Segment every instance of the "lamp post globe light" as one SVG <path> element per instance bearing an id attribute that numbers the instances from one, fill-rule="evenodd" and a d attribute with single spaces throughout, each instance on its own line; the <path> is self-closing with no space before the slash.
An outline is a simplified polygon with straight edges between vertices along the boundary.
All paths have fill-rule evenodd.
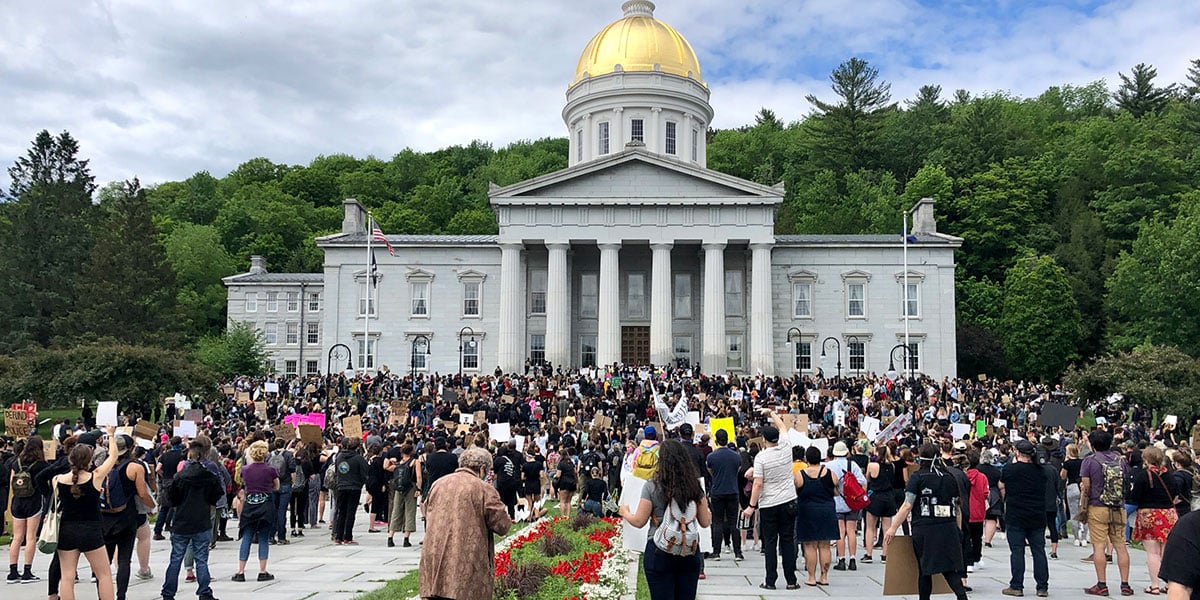
<path id="1" fill-rule="evenodd" d="M 418 344 L 423 342 L 425 350 L 424 353 L 427 357 L 431 354 L 430 349 L 430 340 L 428 336 L 421 334 L 413 337 L 412 341 L 410 362 L 411 376 L 412 380 L 415 382 L 416 361 Z"/>
<path id="2" fill-rule="evenodd" d="M 797 327 L 792 327 L 787 330 L 786 346 L 789 348 L 795 348 L 793 339 L 800 340 L 802 337 L 802 331 Z M 796 362 L 796 354 L 794 349 L 791 357 L 794 367 Z"/>
<path id="3" fill-rule="evenodd" d="M 463 372 L 463 366 L 465 349 L 469 348 L 473 350 L 475 349 L 476 342 L 475 333 L 471 327 L 467 326 L 461 329 L 459 333 L 459 367 L 458 372 L 460 376 Z M 464 336 L 468 334 L 470 335 L 469 340 L 464 341 Z"/>
<path id="4" fill-rule="evenodd" d="M 842 364 L 840 357 L 841 351 L 840 340 L 833 336 L 829 336 L 822 341 L 821 356 L 822 361 L 824 360 L 826 355 L 825 351 L 828 341 L 834 341 L 835 343 L 837 355 L 836 360 L 837 377 L 840 381 Z"/>
<path id="5" fill-rule="evenodd" d="M 889 366 L 886 375 L 888 379 L 894 381 L 901 373 L 896 371 L 894 364 L 894 354 L 897 349 L 902 349 L 902 359 L 906 362 L 902 363 L 902 367 L 907 366 L 910 372 L 909 377 L 911 380 L 915 375 L 911 361 L 911 356 L 909 348 L 904 343 L 894 345 L 889 352 Z"/>
<path id="6" fill-rule="evenodd" d="M 334 360 L 339 362 L 344 358 L 346 361 L 346 371 L 354 371 L 352 356 L 352 352 L 348 345 L 339 343 L 332 346 L 327 353 L 327 374 L 331 374 L 334 369 Z"/>

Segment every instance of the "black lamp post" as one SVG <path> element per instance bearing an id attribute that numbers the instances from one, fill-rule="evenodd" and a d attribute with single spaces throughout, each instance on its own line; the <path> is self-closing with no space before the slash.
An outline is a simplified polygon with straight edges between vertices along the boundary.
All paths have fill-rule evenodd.
<path id="1" fill-rule="evenodd" d="M 349 346 L 340 343 L 332 346 L 329 350 L 327 356 L 327 375 L 332 373 L 335 358 L 339 363 L 344 357 L 347 362 L 346 370 L 353 370 L 352 352 Z"/>
<path id="2" fill-rule="evenodd" d="M 790 348 L 794 348 L 793 338 L 800 340 L 802 337 L 802 331 L 797 327 L 790 327 L 787 332 L 787 336 L 786 345 Z M 795 366 L 795 351 L 792 352 L 792 361 Z"/>
<path id="3" fill-rule="evenodd" d="M 834 341 L 837 349 L 837 361 L 836 365 L 838 378 L 840 381 L 842 364 L 840 358 L 841 353 L 840 340 L 833 336 L 829 336 L 822 341 L 821 359 L 824 360 L 826 355 L 825 350 L 828 341 Z"/>
<path id="4" fill-rule="evenodd" d="M 419 342 L 424 342 L 426 356 L 430 356 L 430 340 L 428 336 L 422 334 L 414 336 L 412 343 L 412 350 L 410 359 L 411 377 L 415 382 L 415 362 L 417 354 L 417 347 Z"/>
<path id="5" fill-rule="evenodd" d="M 891 380 L 895 380 L 899 374 L 894 367 L 894 354 L 897 349 L 903 349 L 902 357 L 905 362 L 902 366 L 907 366 L 910 373 L 910 380 L 915 376 L 914 368 L 911 362 L 911 352 L 907 345 L 901 343 L 892 347 L 889 353 L 889 367 L 886 375 Z"/>
<path id="6" fill-rule="evenodd" d="M 463 373 L 463 363 L 464 351 L 467 346 L 464 345 L 463 337 L 469 332 L 471 338 L 465 343 L 470 345 L 469 347 L 474 348 L 476 343 L 475 334 L 472 328 L 468 326 L 461 328 L 459 335 L 459 367 L 458 371 L 460 375 Z"/>

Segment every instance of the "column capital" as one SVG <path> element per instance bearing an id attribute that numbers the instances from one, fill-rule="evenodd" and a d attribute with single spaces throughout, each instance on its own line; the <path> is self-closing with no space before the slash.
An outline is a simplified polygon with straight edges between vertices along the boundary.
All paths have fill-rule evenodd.
<path id="1" fill-rule="evenodd" d="M 750 243 L 748 246 L 751 251 L 764 250 L 770 251 L 774 248 L 774 243 L 762 242 L 756 243 Z"/>
<path id="2" fill-rule="evenodd" d="M 498 244 L 501 250 L 514 250 L 519 251 L 524 250 L 524 244 L 519 242 L 503 242 Z"/>
<path id="3" fill-rule="evenodd" d="M 673 247 L 673 242 L 657 242 L 649 244 L 652 251 L 659 250 L 657 251 L 665 250 L 670 251 Z"/>
<path id="4" fill-rule="evenodd" d="M 702 244 L 702 248 L 706 251 L 715 251 L 724 250 L 727 245 L 725 242 L 714 242 L 712 243 L 708 243 Z"/>
<path id="5" fill-rule="evenodd" d="M 617 107 L 612 109 L 613 113 L 620 114 L 624 111 L 623 107 Z"/>
<path id="6" fill-rule="evenodd" d="M 569 250 L 572 245 L 568 242 L 545 242 L 545 247 L 550 250 Z"/>
<path id="7" fill-rule="evenodd" d="M 617 243 L 600 243 L 596 245 L 600 251 L 607 251 L 620 250 L 623 244 Z"/>
<path id="8" fill-rule="evenodd" d="M 663 108 L 659 107 L 653 107 L 649 110 L 651 110 L 651 112 L 656 114 L 661 112 Z"/>

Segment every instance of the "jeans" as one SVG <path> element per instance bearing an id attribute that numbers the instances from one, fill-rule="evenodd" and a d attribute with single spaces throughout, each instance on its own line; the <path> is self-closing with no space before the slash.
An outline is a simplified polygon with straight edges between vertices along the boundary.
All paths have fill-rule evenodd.
<path id="1" fill-rule="evenodd" d="M 165 525 L 173 520 L 174 512 L 174 507 L 169 507 L 162 511 L 161 511 L 155 524 L 154 531 L 154 535 L 161 535 Z"/>
<path id="2" fill-rule="evenodd" d="M 696 596 L 701 566 L 701 559 L 699 554 L 687 557 L 668 554 L 659 550 L 652 538 L 647 543 L 643 557 L 643 567 L 651 600 L 693 600 Z"/>
<path id="3" fill-rule="evenodd" d="M 594 500 L 585 500 L 583 503 L 582 508 L 584 512 L 589 513 L 598 518 L 603 518 L 603 508 L 601 503 Z"/>
<path id="4" fill-rule="evenodd" d="M 784 578 L 789 585 L 796 584 L 797 547 L 795 540 L 795 516 L 797 508 L 795 499 L 781 505 L 759 509 L 759 525 L 765 557 L 766 575 L 765 584 L 774 586 L 778 578 L 778 568 L 777 552 L 782 554 Z"/>
<path id="5" fill-rule="evenodd" d="M 239 560 L 244 561 L 249 559 L 251 545 L 256 538 L 258 542 L 258 560 L 266 560 L 269 555 L 269 540 L 270 530 L 266 527 L 260 527 L 256 531 L 248 530 L 244 531 L 241 540 L 239 552 Z M 207 545 L 206 547 L 206 556 L 207 554 Z"/>
<path id="6" fill-rule="evenodd" d="M 358 503 L 361 493 L 361 488 L 350 490 L 337 490 L 335 500 L 336 512 L 334 516 L 333 539 L 337 541 L 353 541 L 353 530 Z"/>
<path id="7" fill-rule="evenodd" d="M 287 529 L 287 516 L 292 494 L 292 485 L 289 483 L 285 485 L 281 483 L 279 490 L 275 494 L 275 499 L 276 514 L 274 523 L 275 527 L 272 533 L 272 537 L 281 540 L 286 539 Z"/>
<path id="8" fill-rule="evenodd" d="M 1009 587 L 1019 590 L 1023 590 L 1023 580 L 1025 572 L 1025 548 L 1027 544 L 1033 557 L 1034 575 L 1037 590 L 1047 590 L 1049 577 L 1047 557 L 1045 551 L 1045 541 L 1046 527 L 1026 528 L 1019 524 L 1009 521 L 1005 530 L 1010 551 L 1010 560 L 1011 578 Z"/>
<path id="9" fill-rule="evenodd" d="M 178 578 L 185 554 L 189 549 L 195 558 L 196 576 L 198 587 L 197 594 L 201 597 L 211 597 L 213 593 L 210 585 L 211 579 L 208 566 L 209 546 L 211 539 L 211 530 L 207 529 L 193 534 L 182 534 L 175 531 L 171 538 L 171 551 L 169 563 L 164 580 L 161 594 L 164 599 L 174 598 L 178 587 Z M 244 543 L 243 546 L 248 550 L 248 543 Z"/>
<path id="10" fill-rule="evenodd" d="M 312 527 L 317 526 L 318 516 L 318 508 L 320 505 L 320 479 L 315 475 L 309 478 L 306 493 L 308 494 L 307 513 L 307 522 Z"/>
<path id="11" fill-rule="evenodd" d="M 737 530 L 737 519 L 740 508 L 737 494 L 712 496 L 712 520 L 713 554 L 720 554 L 724 538 L 729 537 L 735 555 L 741 555 L 741 540 Z"/>

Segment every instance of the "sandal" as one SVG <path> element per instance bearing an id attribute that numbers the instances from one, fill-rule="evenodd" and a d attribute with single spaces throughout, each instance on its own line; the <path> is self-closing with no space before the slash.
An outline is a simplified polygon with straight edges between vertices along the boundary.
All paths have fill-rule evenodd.
<path id="1" fill-rule="evenodd" d="M 800 589 L 800 585 L 795 583 L 791 584 L 787 584 L 786 587 L 787 590 L 796 590 Z"/>
<path id="2" fill-rule="evenodd" d="M 1144 593 L 1150 595 L 1160 595 L 1162 590 L 1157 586 L 1151 586 L 1144 589 Z"/>

